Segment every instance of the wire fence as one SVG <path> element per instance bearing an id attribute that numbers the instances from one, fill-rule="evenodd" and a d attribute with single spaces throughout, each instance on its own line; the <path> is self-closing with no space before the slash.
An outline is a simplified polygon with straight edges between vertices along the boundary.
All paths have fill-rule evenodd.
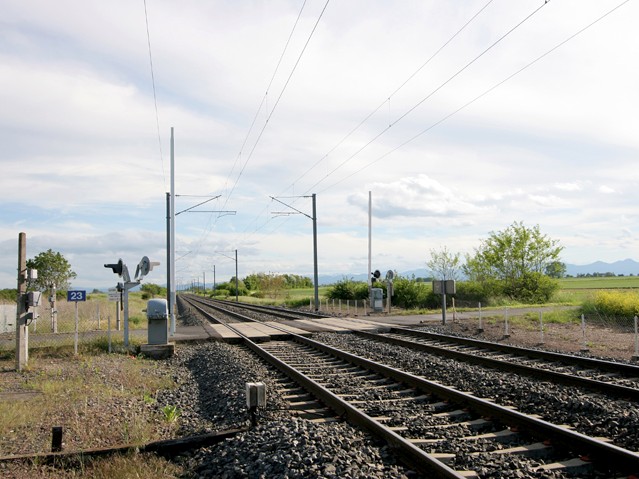
<path id="1" fill-rule="evenodd" d="M 448 311 L 446 328 L 455 331 L 463 330 L 467 333 L 480 333 L 488 339 L 519 341 L 528 346 L 542 346 L 552 349 L 587 352 L 624 359 L 639 360 L 639 321 L 637 316 L 618 316 L 606 315 L 597 310 L 582 315 L 579 308 L 571 307 L 543 308 L 520 308 L 482 309 L 481 304 L 477 303 L 468 311 L 468 305 L 462 306 L 454 304 Z"/>
<path id="2" fill-rule="evenodd" d="M 38 317 L 30 321 L 28 325 L 28 338 L 29 348 L 53 348 L 71 346 L 97 341 L 124 342 L 124 316 L 119 302 L 109 302 L 105 300 L 93 300 L 84 302 L 75 302 L 57 301 L 55 310 L 48 307 L 38 307 Z M 11 304 L 0 305 L 0 351 L 10 351 L 16 348 L 16 304 Z M 135 310 L 129 317 L 129 330 L 131 336 L 141 336 L 146 335 L 146 319 Z"/>

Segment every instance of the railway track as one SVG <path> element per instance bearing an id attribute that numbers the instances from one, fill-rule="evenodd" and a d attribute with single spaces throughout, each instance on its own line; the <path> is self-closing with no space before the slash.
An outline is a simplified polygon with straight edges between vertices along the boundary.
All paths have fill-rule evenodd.
<path id="1" fill-rule="evenodd" d="M 357 332 L 357 334 L 370 340 L 393 344 L 419 351 L 498 369 L 570 386 L 580 387 L 609 396 L 639 402 L 639 366 L 632 364 L 615 362 L 598 359 L 506 345 L 418 330 L 395 328 L 386 333 Z"/>
<path id="2" fill-rule="evenodd" d="M 293 379 L 339 415 L 383 438 L 396 449 L 401 457 L 429 477 L 494 477 L 505 464 L 516 464 L 518 468 L 539 472 L 561 470 L 579 474 L 589 474 L 596 470 L 603 471 L 605 478 L 639 471 L 639 454 L 579 433 L 563 426 L 551 424 L 538 418 L 414 375 L 346 352 L 306 338 L 295 337 L 293 341 L 275 341 L 259 345 L 247 343 L 250 349 Z"/>
<path id="3" fill-rule="evenodd" d="M 499 405 L 496 400 L 484 399 L 414 374 L 361 357 L 316 341 L 287 333 L 277 340 L 258 344 L 247 339 L 243 340 L 246 347 L 287 376 L 282 383 L 286 398 L 303 418 L 324 420 L 333 414 L 370 431 L 392 445 L 400 457 L 427 477 L 577 477 L 630 477 L 639 471 L 639 454 L 614 444 L 610 440 L 591 437 L 564 425 L 552 423 L 508 406 Z M 417 349 L 414 331 L 395 330 L 384 339 L 377 335 L 358 333 L 368 341 L 408 341 L 415 344 L 404 346 Z M 471 357 L 490 356 L 485 345 L 467 344 L 456 347 L 455 355 L 464 353 Z M 428 349 L 444 341 L 442 337 L 426 339 Z M 503 352 L 501 361 L 511 364 L 513 351 Z M 504 475 L 503 468 L 518 471 L 513 475 Z M 524 361 L 541 361 L 538 357 Z"/>
<path id="4" fill-rule="evenodd" d="M 237 320 L 244 322 L 259 321 L 257 322 L 273 321 L 275 322 L 285 320 L 292 321 L 301 319 L 318 318 L 323 318 L 327 316 L 311 312 L 303 311 L 285 310 L 281 308 L 247 304 L 228 301 L 206 299 L 193 295 L 188 295 L 183 298 L 190 304 L 214 310 L 221 314 L 229 316 Z"/>

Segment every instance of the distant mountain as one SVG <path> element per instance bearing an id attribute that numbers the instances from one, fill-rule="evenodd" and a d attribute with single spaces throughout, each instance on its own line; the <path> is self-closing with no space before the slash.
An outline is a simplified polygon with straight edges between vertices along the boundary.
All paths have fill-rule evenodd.
<path id="1" fill-rule="evenodd" d="M 572 276 L 600 273 L 612 273 L 615 275 L 639 275 L 639 263 L 631 259 L 624 259 L 626 260 L 617 261 L 612 263 L 608 263 L 600 261 L 585 265 L 580 265 L 566 264 L 566 274 Z"/>

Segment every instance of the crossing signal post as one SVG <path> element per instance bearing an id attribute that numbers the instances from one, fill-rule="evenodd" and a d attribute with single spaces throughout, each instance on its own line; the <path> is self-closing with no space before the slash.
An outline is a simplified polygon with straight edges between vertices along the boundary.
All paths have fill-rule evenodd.
<path id="1" fill-rule="evenodd" d="M 109 264 L 104 264 L 104 268 L 110 268 L 113 272 L 124 280 L 117 284 L 117 291 L 122 292 L 122 304 L 124 315 L 124 345 L 127 349 L 129 345 L 129 309 L 128 294 L 129 290 L 139 285 L 144 277 L 153 269 L 153 267 L 160 264 L 159 262 L 151 262 L 147 256 L 144 256 L 137 266 L 136 272 L 133 282 L 131 280 L 127 265 L 123 263 L 123 259 L 119 259 L 117 263 Z"/>

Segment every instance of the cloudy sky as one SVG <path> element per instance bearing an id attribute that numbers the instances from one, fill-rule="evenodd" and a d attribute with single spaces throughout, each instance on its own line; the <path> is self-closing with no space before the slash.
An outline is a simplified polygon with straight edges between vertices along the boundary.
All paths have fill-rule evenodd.
<path id="1" fill-rule="evenodd" d="M 182 284 L 200 278 L 227 280 L 235 273 L 234 250 L 238 251 L 239 277 L 255 272 L 313 274 L 312 221 L 304 215 L 277 215 L 290 210 L 270 196 L 312 216 L 311 194 L 317 194 L 319 274 L 359 274 L 367 272 L 368 191 L 373 197 L 373 269 L 403 271 L 423 267 L 433 249 L 469 253 L 489 234 L 520 220 L 561 242 L 564 262 L 577 264 L 639 257 L 637 194 L 639 190 L 639 61 L 639 1 L 551 0 L 381 1 L 271 0 L 97 1 L 2 0 L 0 23 L 0 265 L 0 287 L 15 287 L 18 232 L 26 232 L 28 258 L 50 248 L 65 255 L 78 275 L 74 285 L 88 288 L 113 286 L 118 279 L 102 265 L 122 258 L 133 272 L 143 254 L 161 263 L 146 280 L 164 284 L 166 271 L 166 194 L 170 186 L 170 130 L 175 131 L 176 212 L 218 195 L 217 199 L 176 217 L 176 279 Z"/>

